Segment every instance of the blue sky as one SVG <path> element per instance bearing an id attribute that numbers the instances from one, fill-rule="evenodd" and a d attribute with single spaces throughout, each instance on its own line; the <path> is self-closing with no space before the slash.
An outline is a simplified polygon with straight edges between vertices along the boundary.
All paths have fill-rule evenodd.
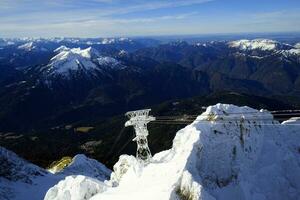
<path id="1" fill-rule="evenodd" d="M 296 32 L 300 31 L 300 0 L 0 0 L 0 37 L 53 37 L 57 36 L 78 37 L 126 36 L 169 35 L 192 34 L 229 33 L 277 32 Z"/>

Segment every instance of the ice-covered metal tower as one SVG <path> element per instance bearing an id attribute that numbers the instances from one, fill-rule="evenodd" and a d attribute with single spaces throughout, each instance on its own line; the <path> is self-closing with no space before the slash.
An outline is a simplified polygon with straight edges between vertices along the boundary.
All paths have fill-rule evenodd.
<path id="1" fill-rule="evenodd" d="M 150 122 L 155 120 L 155 117 L 151 116 L 149 116 L 149 111 L 150 113 L 151 109 L 146 109 L 142 110 L 132 111 L 126 113 L 125 115 L 130 118 L 125 124 L 125 127 L 132 126 L 135 128 L 136 137 L 132 140 L 137 142 L 137 151 L 136 156 L 138 160 L 145 162 L 149 162 L 152 156 L 150 150 L 148 146 L 147 136 L 148 136 L 147 124 Z"/>

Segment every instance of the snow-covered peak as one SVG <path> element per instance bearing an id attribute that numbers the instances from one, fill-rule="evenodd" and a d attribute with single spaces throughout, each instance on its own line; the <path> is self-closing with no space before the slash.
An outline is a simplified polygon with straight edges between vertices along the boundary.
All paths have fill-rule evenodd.
<path id="1" fill-rule="evenodd" d="M 8 46 L 15 45 L 15 42 L 11 40 L 7 39 L 0 39 L 0 44 L 1 48 L 3 46 Z"/>
<path id="2" fill-rule="evenodd" d="M 82 154 L 78 154 L 73 158 L 71 163 L 61 171 L 55 173 L 58 173 L 56 174 L 71 175 L 76 175 L 78 174 L 87 176 L 95 178 L 99 180 L 103 181 L 108 179 L 111 173 L 111 171 L 102 164 L 97 161 L 93 159 L 91 159 Z"/>
<path id="3" fill-rule="evenodd" d="M 293 117 L 291 118 L 290 119 L 283 122 L 281 123 L 284 124 L 297 124 L 295 125 L 300 124 L 300 117 Z"/>
<path id="4" fill-rule="evenodd" d="M 239 107 L 228 104 L 220 104 L 220 103 L 213 106 L 211 106 L 207 107 L 206 111 L 200 115 L 197 119 L 198 120 L 213 120 L 211 121 L 220 120 L 273 120 L 273 116 L 267 111 L 265 110 L 261 110 L 259 111 L 255 109 L 251 108 L 247 106 Z"/>
<path id="5" fill-rule="evenodd" d="M 91 47 L 85 49 L 77 48 L 70 48 L 62 46 L 53 51 L 58 54 L 51 58 L 50 63 L 46 66 L 42 67 L 41 70 L 46 77 L 54 77 L 58 76 L 66 78 L 70 78 L 72 73 L 77 72 L 84 73 L 84 74 L 96 76 L 96 71 L 103 73 L 103 70 L 108 69 L 122 69 L 126 67 L 120 63 L 121 62 L 112 57 L 106 56 L 101 55 L 97 50 Z"/>
<path id="6" fill-rule="evenodd" d="M 128 52 L 124 50 L 120 50 L 118 54 L 120 56 L 124 56 L 128 55 Z"/>
<path id="7" fill-rule="evenodd" d="M 297 42 L 294 46 L 296 49 L 300 49 L 300 41 L 298 44 Z"/>
<path id="8" fill-rule="evenodd" d="M 282 54 L 286 56 L 293 55 L 300 56 L 300 48 L 295 48 L 297 49 L 284 50 L 283 49 Z"/>
<path id="9" fill-rule="evenodd" d="M 101 56 L 103 57 L 99 57 L 97 60 L 99 64 L 100 65 L 104 67 L 107 67 L 113 69 L 122 69 L 127 67 L 125 65 L 124 67 L 121 63 L 121 62 L 114 58 L 106 56 Z"/>
<path id="10" fill-rule="evenodd" d="M 129 199 L 137 200 L 142 199 L 169 199 L 173 200 L 184 199 L 222 200 L 235 199 L 248 200 L 252 199 L 279 200 L 283 199 L 292 200 L 297 199 L 300 195 L 300 167 L 299 146 L 300 140 L 299 127 L 291 124 L 281 124 L 273 119 L 272 115 L 268 112 L 263 110 L 259 111 L 248 107 L 241 107 L 223 104 L 208 107 L 206 111 L 197 118 L 193 123 L 178 131 L 174 139 L 172 148 L 154 155 L 151 162 L 146 165 L 141 164 L 132 156 L 122 155 L 115 165 L 110 181 L 87 188 L 78 184 L 78 181 L 64 181 L 60 185 L 68 182 L 68 187 L 59 187 L 55 194 L 71 193 L 80 190 L 92 200 Z M 63 197 L 52 195 L 46 200 L 57 199 Z M 95 187 L 102 191 L 97 194 L 88 190 L 95 191 Z M 77 199 L 73 196 L 65 199 Z M 68 189 L 71 185 L 75 185 L 72 189 Z"/>
<path id="11" fill-rule="evenodd" d="M 18 46 L 18 49 L 22 49 L 28 51 L 33 51 L 31 50 L 36 49 L 36 47 L 33 42 L 30 42 L 26 43 L 22 45 Z"/>
<path id="12" fill-rule="evenodd" d="M 241 50 L 254 50 L 258 49 L 263 50 L 275 50 L 279 44 L 277 41 L 266 39 L 258 39 L 250 40 L 245 39 L 241 40 L 238 40 L 229 42 L 228 45 L 233 48 L 238 48 Z"/>
<path id="13" fill-rule="evenodd" d="M 74 157 L 69 165 L 61 171 L 55 173 L 55 175 L 61 176 L 62 174 L 66 178 L 50 189 L 45 196 L 45 200 L 50 199 L 65 199 L 80 200 L 87 199 L 91 198 L 95 194 L 103 192 L 107 186 L 102 182 L 110 178 L 111 171 L 102 164 L 97 161 L 93 159 L 87 158 L 84 154 L 79 154 Z M 66 193 L 69 195 L 66 198 Z"/>
<path id="14" fill-rule="evenodd" d="M 55 59 L 61 60 L 67 58 L 69 56 L 71 57 L 75 55 L 78 56 L 80 56 L 86 58 L 92 58 L 94 56 L 99 56 L 99 52 L 95 49 L 91 47 L 89 47 L 85 49 L 77 48 L 73 48 L 71 49 L 64 46 L 62 46 L 55 50 L 59 50 L 59 54 L 50 60 Z"/>
<path id="15" fill-rule="evenodd" d="M 106 38 L 102 39 L 101 43 L 104 44 L 113 44 L 121 42 L 132 42 L 132 40 L 128 38 L 122 37 L 120 38 Z"/>
<path id="16" fill-rule="evenodd" d="M 57 55 L 52 58 L 47 66 L 42 69 L 45 74 L 50 76 L 61 75 L 67 77 L 72 71 L 76 71 L 81 70 L 85 72 L 87 72 L 91 70 L 97 70 L 98 68 L 96 64 L 92 61 L 95 59 L 99 56 L 99 52 L 96 50 L 90 47 L 85 49 L 77 48 L 72 48 L 72 49 L 64 47 L 59 47 L 61 48 L 56 49 Z"/>
<path id="17" fill-rule="evenodd" d="M 54 50 L 54 52 L 58 53 L 56 56 L 51 59 L 52 60 L 63 60 L 69 58 L 67 57 L 78 56 L 86 58 L 89 58 L 96 57 L 100 56 L 99 52 L 95 49 L 91 47 L 85 48 L 87 49 L 75 48 L 69 48 L 65 46 L 61 46 Z"/>
<path id="18" fill-rule="evenodd" d="M 63 51 L 68 51 L 71 49 L 67 47 L 63 45 L 64 46 L 61 46 L 54 50 L 55 54 L 57 51 L 59 53 Z"/>

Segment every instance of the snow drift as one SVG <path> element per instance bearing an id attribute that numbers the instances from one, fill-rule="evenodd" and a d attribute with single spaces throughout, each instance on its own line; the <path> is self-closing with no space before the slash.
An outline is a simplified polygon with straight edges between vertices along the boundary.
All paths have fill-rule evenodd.
<path id="1" fill-rule="evenodd" d="M 45 198 L 46 200 L 59 199 L 90 199 L 94 200 L 117 199 L 179 199 L 226 200 L 230 199 L 243 200 L 278 200 L 282 199 L 291 200 L 299 199 L 300 193 L 300 143 L 299 126 L 295 126 L 295 119 L 282 123 L 275 121 L 270 113 L 263 110 L 259 111 L 248 107 L 239 107 L 232 105 L 219 104 L 208 107 L 206 111 L 197 118 L 193 123 L 178 131 L 174 139 L 172 149 L 154 155 L 152 162 L 145 166 L 137 161 L 134 156 L 122 155 L 116 164 L 110 180 L 99 183 L 85 177 L 77 177 L 67 178 L 49 190 Z M 75 194 L 78 190 L 82 192 L 76 196 L 64 194 Z"/>

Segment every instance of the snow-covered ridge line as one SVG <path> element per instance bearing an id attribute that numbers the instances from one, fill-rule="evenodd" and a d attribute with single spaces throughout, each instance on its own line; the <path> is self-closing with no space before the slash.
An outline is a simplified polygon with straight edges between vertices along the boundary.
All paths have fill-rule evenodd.
<path id="1" fill-rule="evenodd" d="M 65 46 L 61 46 L 53 51 L 58 54 L 51 58 L 49 64 L 41 68 L 42 72 L 46 78 L 56 77 L 58 76 L 66 78 L 70 78 L 71 74 L 79 72 L 88 75 L 96 76 L 97 72 L 102 73 L 102 70 L 107 69 L 121 69 L 125 67 L 121 63 L 121 62 L 111 57 L 101 55 L 99 51 L 94 48 L 90 47 L 85 49 L 77 48 L 69 48 Z"/>
<path id="2" fill-rule="evenodd" d="M 300 41 L 298 44 L 297 42 L 294 46 L 296 49 L 300 49 Z"/>
<path id="3" fill-rule="evenodd" d="M 0 41 L 5 41 L 8 45 L 11 44 L 15 44 L 22 45 L 33 42 L 35 43 L 46 42 L 52 42 L 56 43 L 65 42 L 77 44 L 97 45 L 101 44 L 105 45 L 110 44 L 127 43 L 131 43 L 135 40 L 130 38 L 125 37 L 121 37 L 101 38 L 77 38 L 61 37 L 45 38 L 41 38 L 37 37 L 37 38 L 30 37 L 26 37 L 24 38 L 0 38 Z"/>
<path id="4" fill-rule="evenodd" d="M 18 46 L 18 49 L 24 49 L 25 50 L 30 51 L 36 48 L 33 43 L 34 42 L 29 42 L 27 43 L 26 43 L 22 45 Z"/>
<path id="5" fill-rule="evenodd" d="M 78 196 L 86 196 L 91 200 L 142 199 L 166 199 L 176 200 L 180 199 L 223 200 L 233 199 L 250 200 L 254 199 L 275 200 L 285 199 L 290 200 L 297 199 L 300 195 L 300 170 L 299 145 L 300 141 L 299 126 L 292 126 L 296 119 L 281 124 L 273 119 L 272 115 L 268 112 L 263 110 L 259 111 L 248 107 L 240 107 L 224 104 L 219 104 L 208 107 L 193 123 L 178 131 L 174 139 L 172 149 L 154 154 L 152 162 L 145 166 L 138 162 L 134 156 L 122 155 L 116 164 L 110 180 L 104 183 L 98 184 L 90 180 L 82 180 L 82 176 L 73 178 L 81 180 L 69 180 L 62 181 L 56 186 L 48 191 L 45 200 L 61 199 L 66 192 L 71 195 L 64 199 L 76 200 Z M 82 191 L 79 195 L 77 191 Z"/>
<path id="6" fill-rule="evenodd" d="M 277 41 L 273 40 L 265 39 L 255 39 L 251 40 L 243 39 L 242 40 L 238 40 L 229 42 L 227 43 L 229 47 L 234 48 L 244 51 L 260 50 L 265 51 L 270 51 L 281 54 L 284 56 L 288 56 L 293 55 L 300 56 L 299 43 L 293 46 L 289 44 L 281 43 Z"/>
<path id="7" fill-rule="evenodd" d="M 46 67 L 46 73 L 52 75 L 58 74 L 67 76 L 70 72 L 70 71 L 74 71 L 78 70 L 84 66 L 84 69 L 88 71 L 92 69 L 97 69 L 97 68 L 96 64 L 92 62 L 92 57 L 96 57 L 100 54 L 95 50 L 90 47 L 85 49 L 77 48 L 72 48 L 72 49 L 62 46 L 54 51 L 59 53 L 51 59 L 50 62 Z"/>
<path id="8" fill-rule="evenodd" d="M 265 39 L 256 39 L 252 40 L 242 39 L 243 40 L 238 40 L 229 42 L 228 44 L 229 46 L 234 48 L 238 48 L 242 50 L 253 50 L 257 49 L 266 50 L 274 50 L 279 46 L 279 42 L 273 40 Z"/>
<path id="9" fill-rule="evenodd" d="M 95 178 L 102 181 L 106 180 L 110 177 L 107 176 L 111 174 L 111 170 L 107 169 L 103 164 L 98 162 L 97 160 L 89 158 L 82 154 L 78 154 L 72 158 L 72 162 L 66 167 L 60 171 L 50 170 L 49 171 L 54 174 L 67 176 L 65 175 L 71 175 L 78 174 L 87 176 Z"/>

